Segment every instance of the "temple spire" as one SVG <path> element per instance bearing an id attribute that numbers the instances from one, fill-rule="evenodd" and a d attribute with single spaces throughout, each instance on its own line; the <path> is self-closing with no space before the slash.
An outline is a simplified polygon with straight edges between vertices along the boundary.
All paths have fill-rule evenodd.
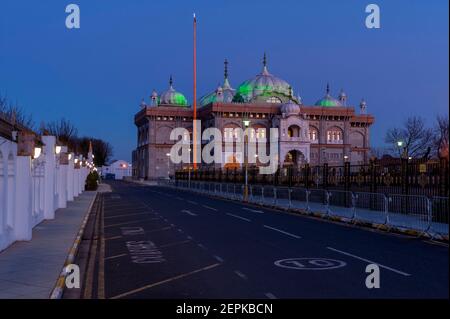
<path id="1" fill-rule="evenodd" d="M 226 58 L 224 61 L 224 78 L 225 80 L 228 79 L 228 62 Z"/>
<path id="2" fill-rule="evenodd" d="M 228 79 L 228 65 L 229 63 L 227 59 L 225 59 L 224 62 L 224 80 L 223 89 L 231 89 L 231 86 Z"/>
<path id="3" fill-rule="evenodd" d="M 263 60 L 263 70 L 262 74 L 264 75 L 268 75 L 269 73 L 267 67 L 267 57 L 265 52 L 264 51 Z"/>
<path id="4" fill-rule="evenodd" d="M 329 83 L 327 83 L 326 90 L 326 94 L 329 95 L 330 93 L 330 87 Z"/>
<path id="5" fill-rule="evenodd" d="M 170 75 L 169 82 L 169 86 L 172 87 L 173 85 L 173 80 L 172 75 Z"/>

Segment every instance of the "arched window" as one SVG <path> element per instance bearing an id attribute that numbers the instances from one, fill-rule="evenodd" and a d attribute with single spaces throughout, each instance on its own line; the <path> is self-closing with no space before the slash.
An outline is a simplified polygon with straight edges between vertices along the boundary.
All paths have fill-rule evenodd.
<path id="1" fill-rule="evenodd" d="M 334 144 L 342 144 L 343 142 L 343 133 L 341 129 L 337 127 L 333 127 L 327 131 L 327 143 Z"/>
<path id="2" fill-rule="evenodd" d="M 319 138 L 319 134 L 318 129 L 312 126 L 310 126 L 309 129 L 309 138 L 312 143 L 318 143 Z"/>
<path id="3" fill-rule="evenodd" d="M 296 125 L 291 125 L 290 127 L 289 125 L 288 132 L 288 137 L 300 137 L 300 127 Z"/>

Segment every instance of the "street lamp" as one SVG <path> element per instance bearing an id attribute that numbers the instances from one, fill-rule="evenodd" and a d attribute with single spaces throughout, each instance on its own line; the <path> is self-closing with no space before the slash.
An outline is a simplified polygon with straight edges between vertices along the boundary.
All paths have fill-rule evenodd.
<path id="1" fill-rule="evenodd" d="M 39 157 L 41 154 L 42 149 L 39 147 L 35 147 L 34 150 L 33 158 L 35 159 Z"/>
<path id="2" fill-rule="evenodd" d="M 243 123 L 245 128 L 244 135 L 244 156 L 245 176 L 245 181 L 244 188 L 243 201 L 246 202 L 248 201 L 248 158 L 247 160 L 248 154 L 248 134 L 246 134 L 245 130 L 249 127 L 250 123 L 250 120 L 244 118 Z"/>
<path id="3" fill-rule="evenodd" d="M 397 141 L 397 145 L 400 149 L 403 145 L 403 141 Z"/>
<path id="4" fill-rule="evenodd" d="M 56 145 L 55 148 L 55 154 L 58 155 L 60 154 L 62 147 L 60 145 Z"/>

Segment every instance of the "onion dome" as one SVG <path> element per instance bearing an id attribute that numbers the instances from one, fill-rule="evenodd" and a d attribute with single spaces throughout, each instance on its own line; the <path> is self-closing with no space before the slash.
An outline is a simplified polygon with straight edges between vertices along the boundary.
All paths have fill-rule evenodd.
<path id="1" fill-rule="evenodd" d="M 341 102 L 337 100 L 330 95 L 330 89 L 329 84 L 327 84 L 326 93 L 326 94 L 322 99 L 318 100 L 315 104 L 316 106 L 329 107 L 338 107 L 342 106 Z"/>
<path id="2" fill-rule="evenodd" d="M 287 116 L 294 115 L 298 115 L 300 112 L 300 106 L 292 100 L 292 94 L 290 94 L 290 98 L 289 98 L 288 102 L 284 103 L 280 106 L 280 110 L 283 115 Z M 292 89 L 290 89 L 291 91 L 292 93 Z"/>
<path id="3" fill-rule="evenodd" d="M 169 89 L 161 94 L 160 99 L 160 105 L 164 105 L 179 106 L 187 107 L 188 105 L 187 101 L 185 97 L 182 93 L 176 91 L 173 87 L 173 83 L 172 76 L 170 76 L 169 85 Z"/>
<path id="4" fill-rule="evenodd" d="M 233 99 L 234 102 L 239 102 L 243 103 L 258 100 L 260 103 L 261 101 L 274 103 L 281 103 L 289 98 L 289 91 L 290 85 L 285 81 L 269 73 L 267 66 L 267 61 L 266 56 L 264 53 L 263 64 L 263 69 L 261 73 L 255 76 L 255 77 L 244 82 L 237 88 L 237 92 Z"/>
<path id="5" fill-rule="evenodd" d="M 345 106 L 346 105 L 347 97 L 347 96 L 343 89 L 342 88 L 338 97 L 339 102 L 343 105 Z"/>
<path id="6" fill-rule="evenodd" d="M 203 106 L 213 102 L 223 102 L 227 103 L 231 102 L 235 94 L 235 91 L 231 86 L 228 79 L 228 62 L 225 58 L 224 65 L 224 82 L 222 86 L 219 85 L 217 89 L 213 92 L 204 96 L 200 99 L 200 105 Z"/>
<path id="7" fill-rule="evenodd" d="M 152 107 L 153 106 L 157 106 L 159 104 L 159 100 L 158 93 L 155 91 L 157 90 L 153 90 L 150 97 Z"/>

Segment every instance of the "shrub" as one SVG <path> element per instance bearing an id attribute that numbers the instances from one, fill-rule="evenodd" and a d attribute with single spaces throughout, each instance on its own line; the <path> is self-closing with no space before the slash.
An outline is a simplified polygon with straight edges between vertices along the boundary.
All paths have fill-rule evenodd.
<path id="1" fill-rule="evenodd" d="M 87 190 L 92 191 L 97 190 L 98 186 L 99 177 L 98 173 L 94 171 L 89 173 L 86 179 L 85 188 Z"/>

